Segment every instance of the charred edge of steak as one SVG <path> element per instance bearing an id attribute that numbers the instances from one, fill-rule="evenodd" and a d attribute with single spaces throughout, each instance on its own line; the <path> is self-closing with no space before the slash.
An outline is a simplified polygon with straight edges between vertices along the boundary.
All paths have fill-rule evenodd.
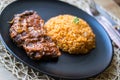
<path id="1" fill-rule="evenodd" d="M 50 38 L 46 38 L 46 35 L 45 37 L 38 39 L 40 40 L 33 41 L 29 39 L 30 40 L 26 40 L 29 42 L 23 45 L 23 46 L 26 51 L 28 56 L 31 56 L 29 57 L 35 60 L 38 60 L 42 58 L 45 58 L 52 57 L 52 58 L 60 56 L 61 54 L 58 47 L 55 46 L 57 45 L 53 42 L 52 41 Z"/>
<path id="2" fill-rule="evenodd" d="M 44 22 L 40 16 L 34 11 L 30 10 L 32 11 L 26 11 L 20 14 L 15 15 L 15 17 L 13 19 L 13 23 L 11 25 L 10 31 L 10 35 L 14 42 L 17 43 L 18 46 L 23 47 L 23 48 L 26 52 L 29 57 L 35 60 L 38 60 L 42 58 L 53 57 L 51 58 L 56 57 L 57 57 L 61 55 L 61 54 L 58 47 L 56 46 L 54 42 L 52 42 L 51 38 L 47 36 L 44 27 L 43 29 Z"/>

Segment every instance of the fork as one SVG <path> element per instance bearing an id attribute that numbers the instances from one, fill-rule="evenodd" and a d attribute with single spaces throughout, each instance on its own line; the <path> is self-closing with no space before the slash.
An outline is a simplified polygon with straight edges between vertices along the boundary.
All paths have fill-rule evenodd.
<path id="1" fill-rule="evenodd" d="M 120 33 L 114 28 L 117 24 L 118 27 L 117 23 L 116 25 L 111 24 L 111 21 L 104 16 L 97 10 L 96 5 L 94 1 L 95 0 L 88 0 L 89 8 L 90 6 L 90 11 L 93 17 L 95 17 L 95 18 L 103 27 L 106 31 L 113 42 L 120 48 Z"/>

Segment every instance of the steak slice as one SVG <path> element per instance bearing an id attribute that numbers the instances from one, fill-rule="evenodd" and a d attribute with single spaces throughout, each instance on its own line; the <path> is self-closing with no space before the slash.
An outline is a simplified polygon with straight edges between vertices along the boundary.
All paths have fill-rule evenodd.
<path id="1" fill-rule="evenodd" d="M 32 11 L 26 11 L 20 14 L 16 14 L 12 21 L 11 20 L 10 35 L 13 40 L 18 46 L 23 48 L 26 52 L 29 57 L 35 60 L 38 60 L 42 58 L 49 57 L 57 57 L 61 55 L 61 54 L 58 47 L 56 45 L 51 39 L 50 37 L 46 35 L 46 32 L 43 26 L 44 26 L 44 21 L 36 12 L 31 10 Z"/>

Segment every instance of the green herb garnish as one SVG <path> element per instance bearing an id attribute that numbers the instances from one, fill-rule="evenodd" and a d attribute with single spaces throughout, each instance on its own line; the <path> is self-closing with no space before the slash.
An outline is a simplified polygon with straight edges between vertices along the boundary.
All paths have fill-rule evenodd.
<path id="1" fill-rule="evenodd" d="M 77 17 L 75 17 L 73 21 L 74 23 L 78 24 L 79 22 L 79 18 Z"/>

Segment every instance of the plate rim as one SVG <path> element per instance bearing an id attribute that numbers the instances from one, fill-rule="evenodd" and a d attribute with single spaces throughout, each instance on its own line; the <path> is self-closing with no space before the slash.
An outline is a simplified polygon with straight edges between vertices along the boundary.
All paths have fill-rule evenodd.
<path id="1" fill-rule="evenodd" d="M 96 74 L 91 75 L 93 76 L 79 77 L 75 77 L 71 76 L 73 77 L 68 76 L 70 77 L 62 76 L 58 75 L 49 73 L 42 70 L 40 70 L 36 68 L 33 66 L 32 66 L 20 58 L 16 55 L 15 54 L 7 45 L 5 41 L 4 41 L 2 36 L 0 31 L 0 38 L 1 42 L 8 52 L 11 54 L 18 60 L 29 67 L 44 74 L 46 74 L 55 78 L 59 78 L 70 79 L 84 79 L 94 77 L 100 74 L 106 70 L 111 64 L 112 60 L 113 60 L 114 50 L 112 43 L 112 41 L 109 36 L 107 32 L 106 31 L 99 22 L 93 17 L 81 9 L 75 6 L 65 2 L 57 0 L 45 0 L 48 1 L 54 1 L 61 2 L 65 4 L 68 4 L 72 6 L 77 8 L 82 11 L 88 15 L 93 19 L 94 19 L 94 21 L 98 23 L 100 25 L 101 25 L 102 29 L 104 29 L 104 30 L 108 37 L 109 38 L 112 50 L 111 49 L 112 53 L 110 54 L 112 54 L 110 59 L 111 59 L 108 65 L 107 64 L 107 68 L 106 66 L 103 70 L 100 70 L 102 71 Z M 14 1 L 9 4 L 1 11 L 0 16 L 0 18 L 5 9 L 9 7 L 9 6 L 18 2 L 22 0 L 17 0 L 15 1 Z M 39 1 L 37 0 L 30 0 L 33 1 Z M 23 0 L 26 1 L 28 0 Z"/>

